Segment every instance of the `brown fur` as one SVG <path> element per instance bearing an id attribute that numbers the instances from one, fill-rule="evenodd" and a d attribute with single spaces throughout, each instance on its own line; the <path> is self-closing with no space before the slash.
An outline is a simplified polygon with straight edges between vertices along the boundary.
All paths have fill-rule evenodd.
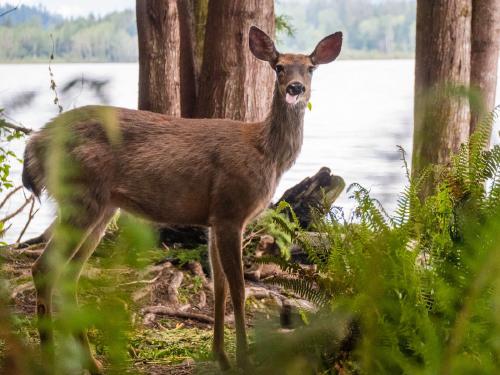
<path id="1" fill-rule="evenodd" d="M 224 305 L 228 287 L 233 302 L 237 335 L 237 359 L 239 365 L 245 366 L 247 348 L 244 317 L 244 286 L 241 247 L 241 236 L 246 223 L 267 206 L 284 171 L 291 167 L 298 155 L 302 144 L 304 111 L 310 95 L 310 86 L 314 56 L 279 54 L 269 38 L 258 29 L 252 28 L 250 35 L 250 47 L 257 57 L 269 61 L 272 67 L 283 66 L 278 74 L 270 113 L 263 122 L 249 123 L 218 119 L 182 119 L 149 112 L 118 108 L 93 106 L 72 110 L 60 116 L 31 138 L 26 148 L 23 181 L 38 196 L 44 187 L 55 197 L 61 207 L 68 203 L 79 208 L 76 213 L 60 216 L 60 220 L 81 230 L 82 236 L 64 247 L 62 257 L 78 265 L 79 272 L 96 246 L 108 221 L 118 207 L 156 222 L 175 224 L 201 225 L 210 227 L 210 251 L 215 291 L 214 352 L 223 369 L 230 367 L 223 346 Z M 52 290 L 62 270 L 48 260 L 55 248 L 51 239 L 43 254 L 32 269 L 37 289 L 37 310 L 40 318 L 50 316 Z M 65 157 L 76 170 L 66 179 L 76 192 L 68 197 L 58 193 L 57 187 L 50 184 L 51 161 L 48 151 L 54 149 L 53 143 L 61 129 L 69 135 L 62 144 Z M 306 89 L 294 106 L 287 104 L 285 98 L 287 87 L 292 82 L 301 82 Z M 84 331 L 77 334 L 89 356 L 88 368 L 95 373 L 100 371 L 100 364 L 93 359 Z M 42 345 L 49 347 L 52 342 L 52 332 L 46 328 L 40 328 Z M 119 136 L 112 142 L 110 126 L 105 119 L 115 118 Z M 321 55 L 333 55 L 339 51 L 321 51 Z M 53 353 L 47 352 L 46 359 L 52 360 Z M 76 284 L 80 272 L 74 278 Z M 338 33 L 330 37 L 339 38 Z"/>

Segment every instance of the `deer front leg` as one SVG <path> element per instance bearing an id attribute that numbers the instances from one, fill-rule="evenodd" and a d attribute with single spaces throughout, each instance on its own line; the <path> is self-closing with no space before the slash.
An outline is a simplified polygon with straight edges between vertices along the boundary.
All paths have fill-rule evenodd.
<path id="1" fill-rule="evenodd" d="M 214 298 L 215 302 L 214 313 L 214 322 L 213 353 L 215 358 L 218 362 L 222 371 L 228 370 L 230 367 L 229 361 L 224 350 L 224 323 L 227 289 L 227 284 L 223 269 L 219 259 L 219 255 L 217 250 L 214 231 L 210 230 L 210 245 L 209 243 L 210 258 L 212 269 L 212 277 L 214 285 Z"/>
<path id="2" fill-rule="evenodd" d="M 243 368 L 248 368 L 248 360 L 247 355 L 248 349 L 245 320 L 245 293 L 241 243 L 242 227 L 232 224 L 218 225 L 215 228 L 215 236 L 217 248 L 221 265 L 228 282 L 234 310 L 236 333 L 237 352 L 236 354 L 238 367 Z"/>

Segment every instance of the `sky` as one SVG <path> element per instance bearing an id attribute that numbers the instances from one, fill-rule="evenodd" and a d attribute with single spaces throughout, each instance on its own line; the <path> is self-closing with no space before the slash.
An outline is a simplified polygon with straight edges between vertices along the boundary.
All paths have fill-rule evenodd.
<path id="1" fill-rule="evenodd" d="M 0 5 L 10 4 L 13 5 L 27 5 L 31 6 L 41 5 L 47 9 L 48 11 L 62 15 L 66 17 L 85 16 L 92 13 L 95 15 L 103 15 L 115 11 L 135 8 L 135 0 L 0 0 Z"/>

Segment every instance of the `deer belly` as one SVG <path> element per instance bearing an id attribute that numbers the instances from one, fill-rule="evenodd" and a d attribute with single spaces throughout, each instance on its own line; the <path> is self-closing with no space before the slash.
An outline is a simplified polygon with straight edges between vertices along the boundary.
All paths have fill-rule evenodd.
<path id="1" fill-rule="evenodd" d="M 177 184 L 174 182 L 164 186 L 160 183 L 154 184 L 146 184 L 132 188 L 124 189 L 117 189 L 112 192 L 112 202 L 117 206 L 127 211 L 155 222 L 170 224 L 197 225 L 208 225 L 208 190 L 203 184 L 196 186 L 188 182 Z"/>

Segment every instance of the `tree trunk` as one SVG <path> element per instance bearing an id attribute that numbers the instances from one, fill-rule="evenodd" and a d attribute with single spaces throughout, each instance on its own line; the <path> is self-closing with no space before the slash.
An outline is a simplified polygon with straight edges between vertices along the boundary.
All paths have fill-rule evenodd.
<path id="1" fill-rule="evenodd" d="M 197 84 L 197 78 L 195 62 L 195 21 L 194 14 L 195 8 L 193 0 L 178 0 L 180 39 L 180 84 L 181 116 L 185 118 L 194 117 L 196 112 Z"/>
<path id="2" fill-rule="evenodd" d="M 471 36 L 472 40 L 471 63 L 471 86 L 480 90 L 482 104 L 480 108 L 471 108 L 472 112 L 470 129 L 470 133 L 473 133 L 481 116 L 483 111 L 489 112 L 494 108 L 497 82 L 497 72 L 500 43 L 500 0 L 472 0 L 472 32 Z"/>
<path id="3" fill-rule="evenodd" d="M 195 47 L 195 64 L 197 77 L 201 76 L 200 75 L 203 59 L 203 51 L 204 47 L 205 31 L 207 19 L 208 11 L 208 0 L 194 0 L 194 13 Z"/>
<path id="4" fill-rule="evenodd" d="M 430 164 L 448 164 L 452 155 L 469 136 L 470 116 L 468 101 L 465 97 L 457 95 L 452 88 L 459 86 L 469 86 L 470 79 L 471 39 L 471 0 L 418 0 L 417 5 L 417 32 L 415 66 L 415 84 L 414 131 L 412 173 L 417 174 Z M 431 192 L 434 183 L 430 182 L 423 192 L 424 197 Z"/>
<path id="5" fill-rule="evenodd" d="M 177 116 L 181 115 L 180 65 L 181 49 L 179 19 L 177 0 L 136 0 L 137 23 L 139 46 L 139 109 Z"/>
<path id="6" fill-rule="evenodd" d="M 255 121 L 263 119 L 269 108 L 272 96 L 274 75 L 267 63 L 258 60 L 250 54 L 248 43 L 248 31 L 251 25 L 256 25 L 270 35 L 274 35 L 275 31 L 274 20 L 274 0 L 210 0 L 208 7 L 208 15 L 205 35 L 203 63 L 199 86 L 198 117 L 215 118 L 226 118 L 245 121 Z"/>

